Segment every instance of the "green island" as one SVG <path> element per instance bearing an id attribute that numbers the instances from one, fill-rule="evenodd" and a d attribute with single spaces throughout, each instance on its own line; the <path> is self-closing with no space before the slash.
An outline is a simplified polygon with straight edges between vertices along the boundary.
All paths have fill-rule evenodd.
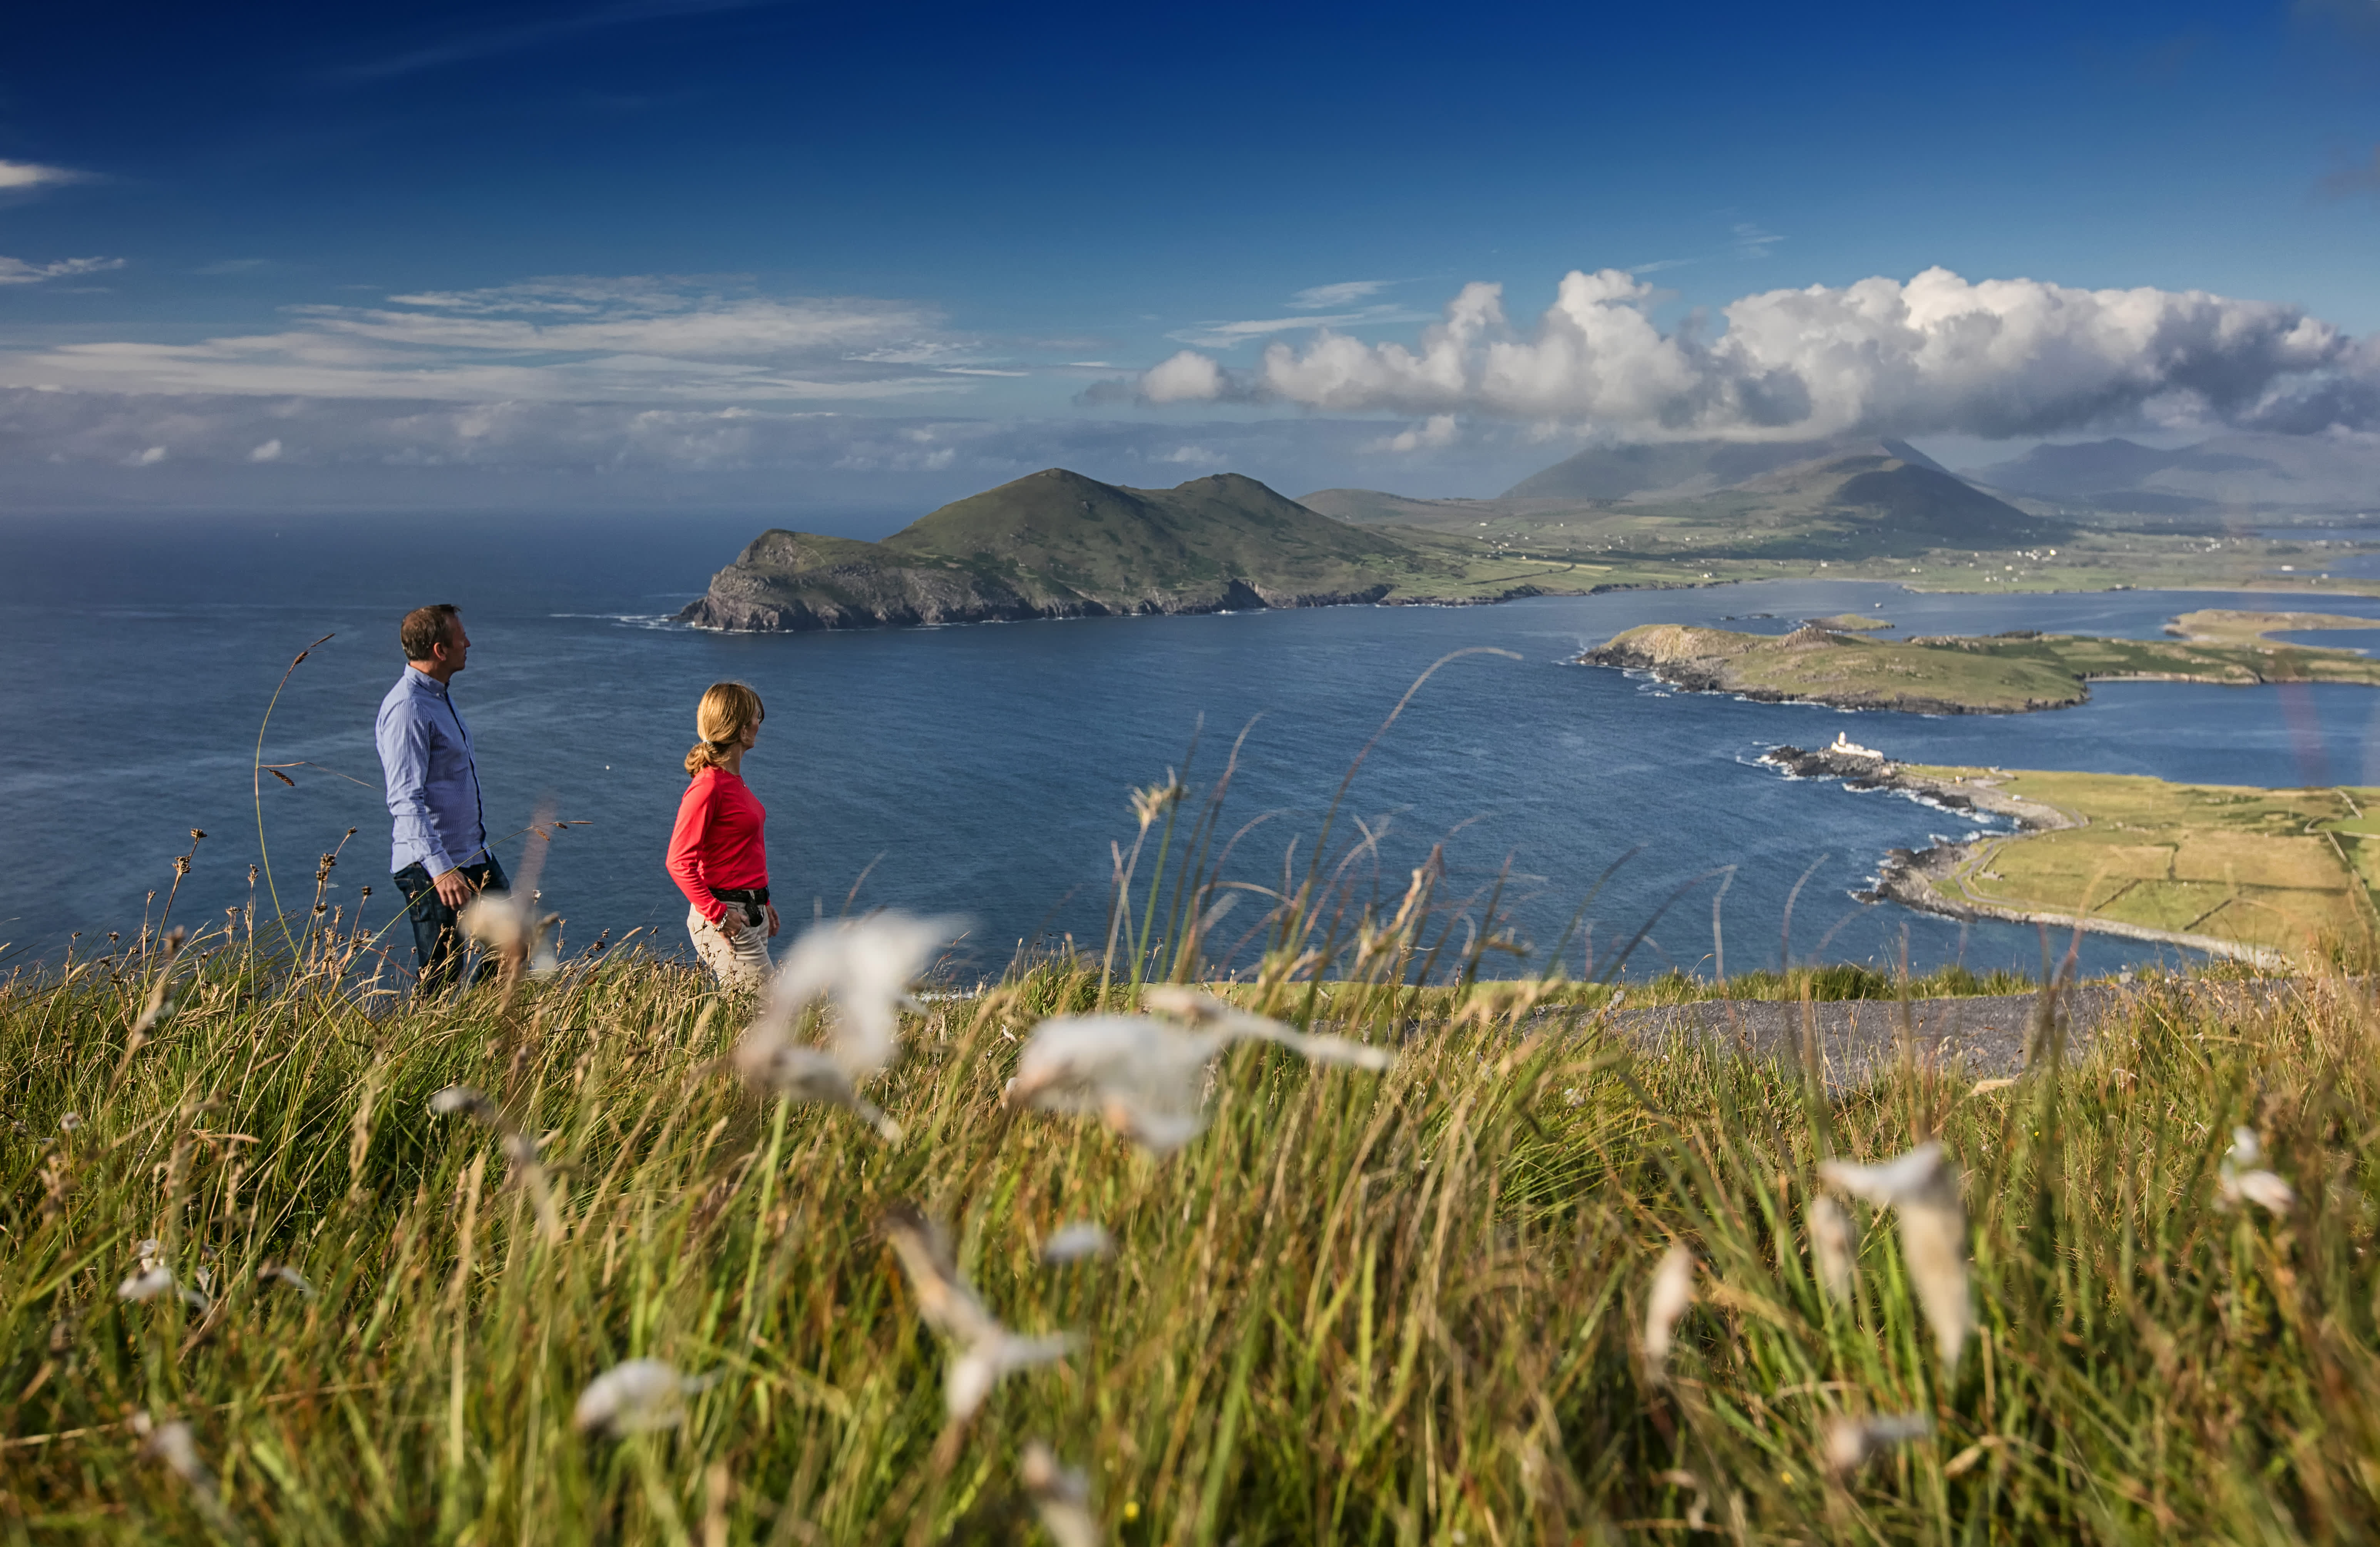
<path id="1" fill-rule="evenodd" d="M 1652 672 L 1660 681 L 1691 691 L 1726 692 L 1763 701 L 1817 702 L 1838 707 L 1932 713 L 2008 713 L 2067 707 L 2085 700 L 2093 681 L 2153 680 L 2243 685 L 2276 682 L 2380 683 L 2380 661 L 2351 651 L 2290 644 L 2270 637 L 2276 633 L 2316 629 L 2380 628 L 2380 620 L 2316 613 L 2268 613 L 2210 609 L 2183 614 L 2167 627 L 2173 639 L 2144 640 L 2017 631 L 1985 637 L 1945 636 L 1880 641 L 1815 620 L 1779 637 L 1670 623 L 1632 627 L 1579 658 L 1586 664 Z"/>
<path id="2" fill-rule="evenodd" d="M 1329 488 L 1292 500 L 1254 479 L 1224 472 L 1166 489 L 1126 488 L 1054 467 L 942 506 L 879 542 L 772 529 L 753 541 L 680 615 L 698 627 L 769 631 L 1359 603 L 1466 604 L 1542 595 L 1807 578 L 1886 580 L 1911 590 L 1980 592 L 2166 587 L 2380 595 L 2380 580 L 2331 577 L 2326 565 L 2380 542 L 2307 542 L 2190 519 L 2077 509 L 1981 488 L 1897 441 L 1793 449 L 1812 455 L 1779 465 L 1758 447 L 1706 446 L 1644 458 L 1609 455 L 1582 474 L 1577 457 L 1492 499 L 1421 499 L 1367 490 Z M 1849 615 L 1821 621 L 1829 630 L 1875 629 L 1877 621 Z"/>
<path id="3" fill-rule="evenodd" d="M 2380 908 L 2380 789 L 2357 786 L 2289 789 L 2175 784 L 2143 776 L 1901 763 L 1841 739 L 1817 751 L 1779 747 L 1766 760 L 1802 778 L 1841 778 L 1857 787 L 1899 789 L 1954 810 L 1980 810 L 2008 819 L 2018 830 L 1888 853 L 1872 895 L 1936 913 L 2072 926 L 2278 966 L 2373 937 Z"/>

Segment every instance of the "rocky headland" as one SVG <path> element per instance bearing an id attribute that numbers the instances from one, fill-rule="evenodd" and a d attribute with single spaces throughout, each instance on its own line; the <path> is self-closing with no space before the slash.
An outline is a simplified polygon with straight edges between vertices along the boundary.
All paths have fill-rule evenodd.
<path id="1" fill-rule="evenodd" d="M 1914 769 L 1840 737 L 1834 745 L 1813 751 L 1788 745 L 1774 748 L 1759 760 L 1795 778 L 1839 780 L 1854 790 L 1895 790 L 1952 813 L 1984 812 L 2010 822 L 2018 833 L 1985 832 L 1965 839 L 1943 840 L 1922 849 L 1888 847 L 1870 889 L 1853 894 L 1861 902 L 1895 902 L 1922 911 L 1967 920 L 1992 920 L 2057 926 L 2179 945 L 2214 955 L 2268 964 L 2281 958 L 2268 947 L 2196 931 L 2158 928 L 2095 913 L 2079 920 L 2072 912 L 1998 905 L 1945 886 L 1963 876 L 2000 880 L 1981 866 L 1996 852 L 2033 835 L 2091 825 L 2083 813 L 2018 795 L 2006 787 L 2013 776 L 1998 770 Z"/>
<path id="2" fill-rule="evenodd" d="M 1198 613 L 1394 602 L 1472 602 L 1537 593 L 1525 582 L 1485 590 L 1440 554 L 1314 512 L 1251 479 L 1223 473 L 1165 490 L 1131 490 L 1054 468 L 941 508 L 879 543 L 779 530 L 759 536 L 679 617 L 708 629 L 772 632 L 1105 615 Z"/>

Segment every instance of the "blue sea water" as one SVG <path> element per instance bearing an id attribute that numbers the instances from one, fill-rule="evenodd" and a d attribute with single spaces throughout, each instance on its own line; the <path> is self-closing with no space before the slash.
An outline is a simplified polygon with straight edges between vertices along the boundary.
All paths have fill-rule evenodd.
<path id="1" fill-rule="evenodd" d="M 755 684 L 771 716 L 746 774 L 769 810 L 772 883 L 788 917 L 886 904 L 969 915 L 974 964 L 993 969 L 1021 940 L 1095 942 L 1103 932 L 1111 844 L 1133 840 L 1127 792 L 1177 769 L 1202 786 L 1245 730 L 1228 806 L 1235 879 L 1275 885 L 1293 843 L 1302 861 L 1341 775 L 1415 678 L 1451 652 L 1494 648 L 1442 664 L 1363 763 L 1345 807 L 1378 842 L 1348 873 L 1391 895 L 1439 842 L 1462 894 L 1495 886 L 1539 965 L 1600 873 L 1631 853 L 1589 909 L 1597 966 L 1670 901 L 1630 970 L 1709 967 L 1718 870 L 1733 866 L 1718 915 L 1730 969 L 1775 963 L 1790 891 L 1811 872 L 1791 917 L 1796 954 L 1885 962 L 1906 943 L 1912 966 L 2037 967 L 2042 944 L 2030 928 L 1959 923 L 1852 901 L 1885 849 L 1964 829 L 1963 820 L 1901 798 L 1787 779 L 1753 761 L 1767 746 L 1852 737 L 1901 758 L 2272 785 L 2380 780 L 2380 695 L 2364 688 L 2104 685 L 2079 709 L 2010 718 L 1858 714 L 1670 693 L 1633 676 L 1571 664 L 1577 652 L 1635 623 L 1771 615 L 1751 628 L 1857 609 L 1894 620 L 1902 634 L 2034 627 L 2151 637 L 2179 610 L 2257 602 L 2205 592 L 1923 596 L 1875 582 L 1795 581 L 1445 608 L 1354 608 L 781 637 L 706 635 L 665 621 L 762 523 L 678 516 L 637 522 L 324 518 L 13 521 L 0 589 L 0 647 L 14 664 L 0 694 L 0 935 L 14 960 L 55 959 L 72 936 L 133 930 L 161 904 L 191 826 L 208 833 L 175 911 L 193 922 L 246 900 L 259 843 L 253 770 L 261 720 L 292 656 L 330 634 L 290 676 L 263 737 L 264 761 L 304 764 L 261 788 L 264 835 L 284 905 L 310 901 L 316 857 L 343 842 L 331 900 L 382 923 L 395 907 L 370 721 L 399 669 L 395 619 L 425 600 L 464 606 L 475 649 L 453 691 L 479 737 L 492 831 L 516 834 L 542 801 L 581 822 L 552 846 L 543 887 L 576 944 L 640 929 L 680 949 L 684 905 L 660 867 L 698 693 L 722 676 Z M 2156 958 L 2157 948 L 2095 937 L 2082 949 L 2091 970 Z M 2339 597 L 2323 608 L 2380 617 L 2380 602 Z"/>

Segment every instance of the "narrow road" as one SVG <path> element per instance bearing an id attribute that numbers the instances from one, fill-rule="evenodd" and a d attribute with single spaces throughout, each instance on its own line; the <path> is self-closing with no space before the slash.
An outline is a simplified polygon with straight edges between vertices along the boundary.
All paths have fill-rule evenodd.
<path id="1" fill-rule="evenodd" d="M 2011 1077 L 2022 1068 L 2027 1032 L 2040 1002 L 2037 993 L 1920 999 L 1910 1002 L 1909 1014 L 1914 1055 L 1973 1078 Z M 1711 1001 L 1619 1012 L 1609 1020 L 1609 1028 L 1652 1053 L 1672 1051 L 1687 1041 L 1709 1042 L 1754 1057 L 1798 1064 L 1802 1056 L 1802 1006 L 1799 1001 Z M 2238 982 L 2185 983 L 2163 989 L 2099 983 L 2059 993 L 2058 1004 L 2070 1057 L 2086 1053 L 2100 1027 L 2127 1016 L 2143 994 L 2179 992 L 2216 1014 L 2265 1011 L 2284 996 L 2325 989 L 2309 980 L 2276 980 Z M 1896 1000 L 1820 1001 L 1812 1006 L 1830 1086 L 1854 1088 L 1889 1067 L 1900 1056 L 1901 1005 Z"/>

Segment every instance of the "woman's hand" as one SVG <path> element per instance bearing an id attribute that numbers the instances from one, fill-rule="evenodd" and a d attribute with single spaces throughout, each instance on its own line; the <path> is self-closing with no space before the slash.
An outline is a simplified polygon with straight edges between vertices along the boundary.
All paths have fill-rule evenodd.
<path id="1" fill-rule="evenodd" d="M 767 915 L 768 937 L 774 938 L 780 932 L 781 925 L 777 912 L 772 904 L 763 904 Z"/>

